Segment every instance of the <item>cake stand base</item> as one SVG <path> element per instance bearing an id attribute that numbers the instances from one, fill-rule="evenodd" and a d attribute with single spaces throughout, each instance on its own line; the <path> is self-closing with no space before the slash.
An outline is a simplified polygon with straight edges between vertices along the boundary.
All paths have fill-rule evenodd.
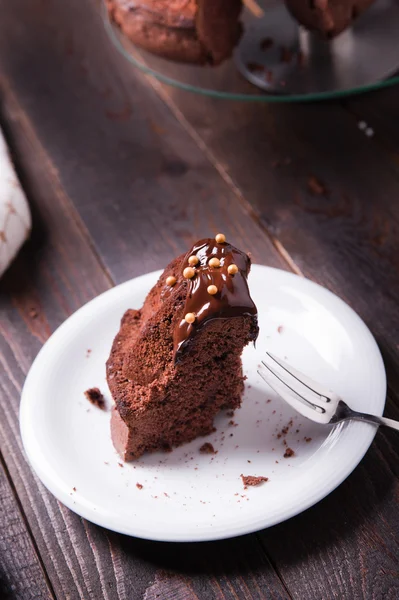
<path id="1" fill-rule="evenodd" d="M 288 12 L 282 1 L 267 3 L 262 18 L 253 18 L 245 23 L 245 33 L 235 55 L 236 64 L 244 77 L 256 86 L 268 92 L 282 94 L 309 94 L 325 92 L 338 92 L 373 84 L 386 78 L 399 70 L 399 4 L 394 0 L 379 0 L 356 21 L 353 26 L 332 40 L 323 40 L 317 34 L 308 32 L 298 25 Z"/>

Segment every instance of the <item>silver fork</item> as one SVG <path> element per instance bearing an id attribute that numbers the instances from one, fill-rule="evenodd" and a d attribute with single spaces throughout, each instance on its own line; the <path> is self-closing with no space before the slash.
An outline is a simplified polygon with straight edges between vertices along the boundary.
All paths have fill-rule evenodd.
<path id="1" fill-rule="evenodd" d="M 379 426 L 383 425 L 399 431 L 399 422 L 388 418 L 358 412 L 351 409 L 337 394 L 314 381 L 279 358 L 268 352 L 269 362 L 262 360 L 258 370 L 259 374 L 277 394 L 301 414 L 314 421 L 325 424 L 334 424 L 346 420 L 352 419 L 369 423 Z"/>

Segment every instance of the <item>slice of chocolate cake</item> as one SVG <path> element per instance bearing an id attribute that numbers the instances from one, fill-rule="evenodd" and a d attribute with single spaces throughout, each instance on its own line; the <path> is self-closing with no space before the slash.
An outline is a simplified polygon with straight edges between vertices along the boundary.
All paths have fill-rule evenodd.
<path id="1" fill-rule="evenodd" d="M 239 18 L 242 7 L 242 0 L 106 0 L 110 16 L 128 38 L 137 46 L 152 53 L 170 60 L 187 63 L 216 65 L 231 56 L 233 50 L 240 38 L 242 29 Z"/>
<path id="2" fill-rule="evenodd" d="M 256 340 L 258 334 L 257 311 L 248 291 L 247 278 L 250 268 L 250 257 L 227 242 L 221 233 L 214 239 L 204 239 L 195 244 L 187 254 L 179 257 L 170 263 L 148 295 L 141 310 L 128 310 L 123 317 L 120 329 L 114 341 L 107 364 L 107 379 L 115 403 L 111 419 L 111 432 L 114 445 L 124 460 L 132 460 L 149 451 L 166 450 L 212 432 L 214 416 L 222 409 L 234 409 L 240 406 L 244 383 L 241 359 L 242 350 L 247 343 Z"/>

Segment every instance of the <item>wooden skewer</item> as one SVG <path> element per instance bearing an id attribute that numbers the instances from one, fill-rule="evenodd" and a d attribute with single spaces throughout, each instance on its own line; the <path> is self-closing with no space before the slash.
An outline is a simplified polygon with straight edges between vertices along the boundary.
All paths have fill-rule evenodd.
<path id="1" fill-rule="evenodd" d="M 243 3 L 246 7 L 254 16 L 258 18 L 262 18 L 264 16 L 264 12 L 263 10 L 258 4 L 255 0 L 243 0 Z"/>

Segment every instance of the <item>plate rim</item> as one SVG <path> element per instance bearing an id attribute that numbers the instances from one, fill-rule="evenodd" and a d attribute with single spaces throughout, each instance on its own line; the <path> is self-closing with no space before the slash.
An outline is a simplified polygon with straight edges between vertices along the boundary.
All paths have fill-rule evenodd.
<path id="1" fill-rule="evenodd" d="M 289 514 L 276 516 L 275 518 L 259 520 L 252 525 L 231 526 L 228 531 L 212 531 L 211 526 L 204 531 L 199 529 L 190 536 L 181 531 L 167 535 L 153 531 L 141 531 L 139 527 L 125 522 L 125 526 L 118 526 L 103 519 L 83 504 L 75 504 L 72 497 L 63 492 L 48 474 L 44 465 L 38 460 L 30 438 L 29 427 L 26 421 L 31 383 L 35 381 L 36 370 L 40 367 L 40 361 L 54 342 L 70 324 L 70 320 L 75 318 L 79 314 L 85 313 L 93 303 L 108 303 L 110 296 L 118 294 L 122 288 L 128 288 L 133 285 L 139 288 L 144 285 L 153 284 L 163 271 L 161 269 L 132 278 L 101 293 L 71 314 L 50 336 L 38 353 L 31 366 L 23 386 L 19 411 L 20 431 L 24 450 L 30 466 L 46 488 L 58 500 L 78 515 L 97 525 L 122 534 L 154 541 L 175 542 L 201 542 L 232 538 L 262 530 L 273 526 L 290 519 L 313 506 L 332 492 L 356 469 L 374 440 L 378 428 L 364 430 L 364 438 L 357 452 L 356 459 L 348 462 L 324 488 L 320 486 L 319 491 L 298 504 L 298 510 L 288 510 Z M 387 384 L 385 368 L 381 353 L 373 335 L 359 315 L 345 302 L 338 296 L 323 286 L 309 279 L 285 270 L 258 264 L 252 264 L 253 271 L 260 269 L 279 273 L 293 281 L 303 281 L 322 290 L 344 306 L 368 336 L 375 353 L 375 360 L 379 361 L 384 396 L 380 412 L 382 415 L 385 407 Z"/>

